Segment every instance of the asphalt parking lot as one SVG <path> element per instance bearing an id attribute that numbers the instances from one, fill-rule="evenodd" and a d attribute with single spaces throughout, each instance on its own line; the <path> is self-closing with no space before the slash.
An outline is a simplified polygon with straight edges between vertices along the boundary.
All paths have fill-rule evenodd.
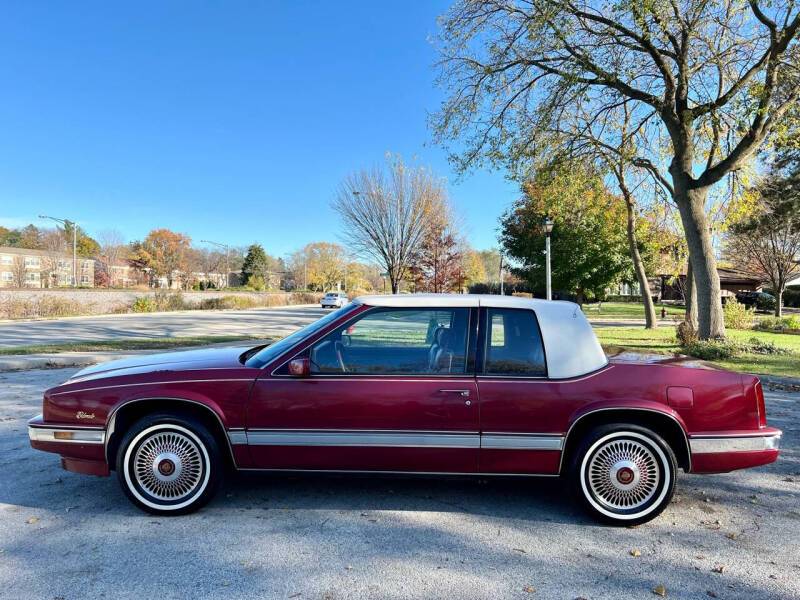
<path id="1" fill-rule="evenodd" d="M 769 391 L 767 395 L 769 422 L 784 429 L 783 454 L 778 463 L 758 469 L 717 476 L 681 476 L 674 504 L 656 521 L 630 530 L 595 525 L 568 501 L 556 480 L 456 480 L 238 475 L 209 507 L 189 517 L 159 518 L 143 514 L 126 501 L 114 478 L 91 478 L 61 471 L 56 456 L 30 450 L 25 421 L 40 410 L 41 391 L 65 379 L 73 369 L 0 373 L 0 599 L 158 598 L 432 598 L 655 598 L 656 586 L 664 586 L 668 598 L 800 598 L 800 392 Z"/>
<path id="2" fill-rule="evenodd" d="M 308 305 L 243 310 L 207 311 L 196 310 L 167 313 L 138 313 L 37 320 L 33 321 L 0 321 L 0 347 L 7 347 L 101 340 L 136 339 L 224 335 L 260 336 L 266 338 L 285 335 L 320 318 L 331 310 Z"/>

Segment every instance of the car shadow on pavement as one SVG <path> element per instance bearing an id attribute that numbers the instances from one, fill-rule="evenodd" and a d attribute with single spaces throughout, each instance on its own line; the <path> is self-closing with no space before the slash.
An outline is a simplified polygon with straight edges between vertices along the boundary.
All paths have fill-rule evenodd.
<path id="1" fill-rule="evenodd" d="M 278 506 L 292 510 L 411 511 L 460 513 L 521 520 L 576 524 L 590 521 L 577 504 L 573 502 L 568 487 L 559 477 L 508 478 L 450 477 L 354 474 L 278 474 L 251 472 L 240 472 L 229 477 L 221 497 L 214 502 L 215 507 L 230 506 L 237 509 L 249 506 L 273 507 Z"/>

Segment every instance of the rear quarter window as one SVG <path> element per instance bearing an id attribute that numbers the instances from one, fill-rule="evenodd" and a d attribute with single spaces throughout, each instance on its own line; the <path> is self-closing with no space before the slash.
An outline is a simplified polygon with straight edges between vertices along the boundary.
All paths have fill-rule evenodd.
<path id="1" fill-rule="evenodd" d="M 487 308 L 487 326 L 486 345 L 484 353 L 484 374 L 495 375 L 545 377 L 547 373 L 544 349 L 540 329 L 534 311 L 525 309 Z"/>

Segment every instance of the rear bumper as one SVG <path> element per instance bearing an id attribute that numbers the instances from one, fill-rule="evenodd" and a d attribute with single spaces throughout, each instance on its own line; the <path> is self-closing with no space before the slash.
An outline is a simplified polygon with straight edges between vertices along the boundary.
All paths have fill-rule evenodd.
<path id="1" fill-rule="evenodd" d="M 64 469 L 79 473 L 98 475 L 109 475 L 109 468 L 105 455 L 106 432 L 104 428 L 85 426 L 61 425 L 46 424 L 40 415 L 28 421 L 28 433 L 31 446 L 35 449 L 61 455 L 61 464 Z"/>
<path id="2" fill-rule="evenodd" d="M 698 435 L 690 437 L 689 441 L 692 458 L 692 472 L 701 473 L 718 473 L 759 466 L 771 463 L 778 459 L 782 431 L 772 428 L 767 429 L 751 434 L 734 433 L 728 434 Z"/>

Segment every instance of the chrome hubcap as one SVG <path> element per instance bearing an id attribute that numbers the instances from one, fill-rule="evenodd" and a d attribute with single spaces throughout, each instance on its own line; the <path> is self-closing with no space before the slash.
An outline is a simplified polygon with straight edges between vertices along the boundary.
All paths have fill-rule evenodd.
<path id="1" fill-rule="evenodd" d="M 610 441 L 599 448 L 588 465 L 589 484 L 594 495 L 603 504 L 612 510 L 629 510 L 638 508 L 650 501 L 656 493 L 660 479 L 660 471 L 656 457 L 650 449 L 640 442 L 628 439 Z"/>
<path id="2" fill-rule="evenodd" d="M 192 493 L 200 484 L 203 473 L 203 463 L 198 446 L 188 437 L 180 433 L 167 431 L 156 433 L 148 437 L 141 443 L 134 456 L 134 475 L 139 486 L 149 494 L 160 500 L 172 501 L 181 499 Z"/>

